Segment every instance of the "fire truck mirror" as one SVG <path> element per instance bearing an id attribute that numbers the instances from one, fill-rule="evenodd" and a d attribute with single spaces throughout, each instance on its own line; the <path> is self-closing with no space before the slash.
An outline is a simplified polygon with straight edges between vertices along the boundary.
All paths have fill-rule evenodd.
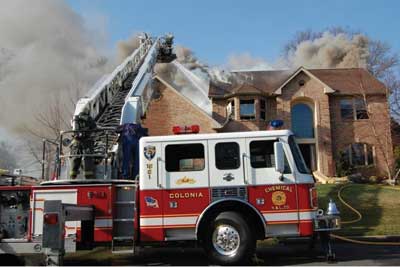
<path id="1" fill-rule="evenodd" d="M 285 169 L 284 155 L 283 144 L 280 142 L 275 142 L 274 144 L 275 166 L 275 170 L 280 173 L 283 174 L 283 173 Z"/>

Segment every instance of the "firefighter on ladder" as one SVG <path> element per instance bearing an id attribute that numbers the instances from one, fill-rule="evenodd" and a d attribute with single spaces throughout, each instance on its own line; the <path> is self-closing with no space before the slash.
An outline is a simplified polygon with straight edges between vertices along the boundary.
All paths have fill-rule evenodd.
<path id="1" fill-rule="evenodd" d="M 70 152 L 73 156 L 70 173 L 70 178 L 75 180 L 77 176 L 82 163 L 82 157 L 83 159 L 83 163 L 84 175 L 86 179 L 90 179 L 94 178 L 94 173 L 95 169 L 94 160 L 92 156 L 86 156 L 89 155 L 93 155 L 94 153 L 93 146 L 94 148 L 94 141 L 90 131 L 97 128 L 96 124 L 94 120 L 90 115 L 89 109 L 85 108 L 80 114 L 74 117 L 72 122 L 74 127 L 75 132 L 73 136 L 73 140 L 70 147 Z"/>

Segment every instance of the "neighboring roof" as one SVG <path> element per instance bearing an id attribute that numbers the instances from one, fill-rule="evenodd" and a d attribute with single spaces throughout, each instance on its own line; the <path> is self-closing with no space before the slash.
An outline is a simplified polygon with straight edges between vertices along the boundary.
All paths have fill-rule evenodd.
<path id="1" fill-rule="evenodd" d="M 213 82 L 210 84 L 209 97 L 227 97 L 238 94 L 264 94 L 269 95 L 281 93 L 281 89 L 292 79 L 298 75 L 302 71 L 319 81 L 324 87 L 325 93 L 346 94 L 359 94 L 364 92 L 368 94 L 385 94 L 386 90 L 385 85 L 369 73 L 366 69 L 360 68 L 321 69 L 307 69 L 301 67 L 296 70 L 254 71 L 244 71 L 232 73 L 233 77 L 231 84 L 219 82 Z"/>

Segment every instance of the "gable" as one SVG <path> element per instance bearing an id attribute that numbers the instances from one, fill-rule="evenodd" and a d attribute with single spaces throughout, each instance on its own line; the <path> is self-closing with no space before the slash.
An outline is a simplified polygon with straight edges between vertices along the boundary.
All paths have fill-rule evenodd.
<path id="1" fill-rule="evenodd" d="M 177 91 L 167 83 L 163 82 L 159 77 L 154 77 L 160 82 L 157 87 L 160 94 L 160 98 L 151 100 L 151 101 L 146 112 L 146 117 L 143 121 L 144 127 L 149 128 L 149 133 L 152 135 L 168 135 L 172 134 L 172 127 L 178 125 L 189 125 L 198 124 L 200 127 L 200 132 L 205 133 L 211 133 L 216 131 L 214 130 L 223 126 L 216 121 L 209 115 L 190 100 L 182 94 Z"/>
<path id="2" fill-rule="evenodd" d="M 282 93 L 282 89 L 294 79 L 299 75 L 302 73 L 306 74 L 306 75 L 320 83 L 323 87 L 324 91 L 324 93 L 333 93 L 336 91 L 333 89 L 328 85 L 322 81 L 317 77 L 309 71 L 303 67 L 301 67 L 293 73 L 289 78 L 280 85 L 278 89 L 276 89 L 274 93 L 277 95 L 281 95 Z"/>

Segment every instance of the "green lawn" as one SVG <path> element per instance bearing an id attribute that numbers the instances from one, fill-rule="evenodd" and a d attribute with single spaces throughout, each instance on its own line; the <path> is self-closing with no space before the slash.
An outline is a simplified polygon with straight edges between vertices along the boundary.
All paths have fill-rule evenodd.
<path id="1" fill-rule="evenodd" d="M 347 235 L 400 235 L 400 187 L 393 187 L 377 185 L 353 184 L 349 187 L 345 188 L 342 192 L 342 198 L 348 203 L 359 211 L 363 216 L 361 221 L 351 224 L 344 224 L 339 233 Z M 332 198 L 337 204 L 342 216 L 342 220 L 345 221 L 356 219 L 357 215 L 355 214 L 345 206 L 341 204 L 337 197 L 337 193 L 342 185 L 326 184 L 328 185 L 318 185 L 319 203 L 320 208 L 326 209 L 329 198 Z"/>

